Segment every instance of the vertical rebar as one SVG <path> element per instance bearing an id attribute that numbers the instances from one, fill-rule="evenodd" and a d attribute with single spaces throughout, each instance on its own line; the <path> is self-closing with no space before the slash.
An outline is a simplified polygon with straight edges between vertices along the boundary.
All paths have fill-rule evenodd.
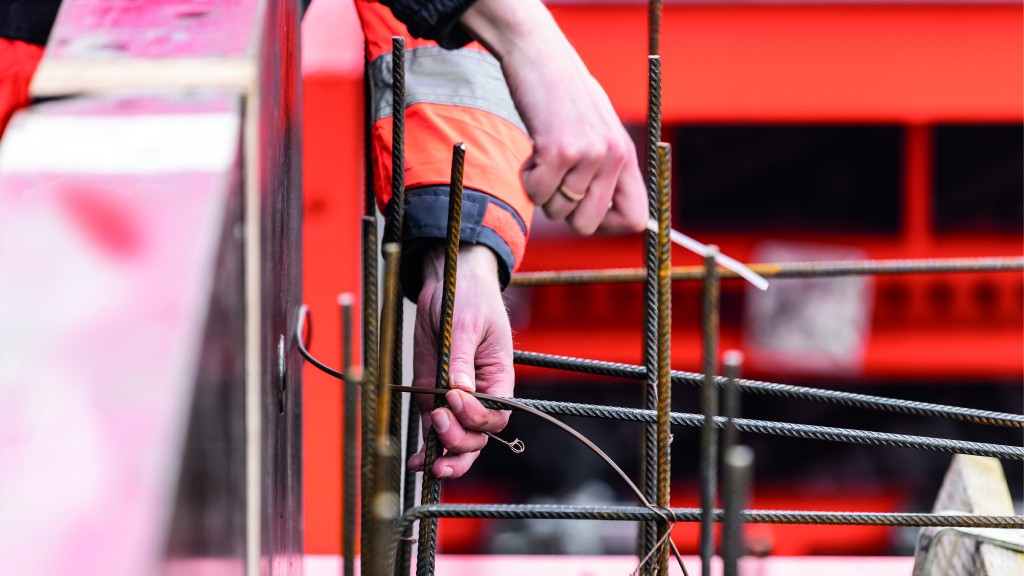
<path id="1" fill-rule="evenodd" d="M 736 380 L 740 378 L 743 359 L 743 354 L 740 350 L 731 349 L 725 351 L 722 356 L 722 363 L 726 378 L 724 388 L 722 392 L 722 412 L 726 420 L 724 429 L 722 433 L 722 455 L 733 446 L 739 445 L 739 432 L 735 425 L 734 419 L 740 417 L 741 403 L 741 393 Z"/>
<path id="2" fill-rule="evenodd" d="M 385 273 L 382 312 L 380 331 L 378 398 L 375 420 L 375 454 L 377 483 L 373 499 L 374 532 L 374 549 L 382 552 L 388 550 L 391 529 L 398 512 L 398 488 L 390 480 L 398 477 L 394 473 L 395 441 L 391 435 L 392 393 L 387 389 L 394 381 L 394 360 L 396 343 L 396 313 L 402 297 L 399 286 L 400 246 L 394 243 L 386 243 L 383 248 L 385 263 Z M 374 561 L 379 575 L 391 573 L 393 557 L 389 554 L 383 554 Z"/>
<path id="3" fill-rule="evenodd" d="M 396 257 L 396 267 L 400 268 L 404 227 L 405 200 L 404 159 L 405 113 L 405 77 L 404 54 L 405 40 L 403 36 L 392 36 L 392 146 L 391 199 L 388 206 L 386 241 L 395 243 L 400 247 Z M 403 394 L 392 391 L 389 431 L 396 464 L 389 470 L 388 481 L 391 492 L 397 495 L 401 491 L 402 469 L 401 464 L 410 452 L 403 452 L 399 440 L 401 433 L 403 404 L 407 400 Z M 400 274 L 394 284 L 395 293 L 394 301 L 394 352 L 392 356 L 392 380 L 389 384 L 403 385 L 403 294 Z M 408 553 L 410 545 L 400 547 L 405 554 L 405 562 L 395 562 L 395 576 L 405 566 L 404 574 L 408 573 Z M 414 482 L 415 474 L 406 472 L 405 482 Z M 398 515 L 405 510 L 403 498 L 399 503 Z"/>
<path id="4" fill-rule="evenodd" d="M 410 399 L 408 405 L 406 428 L 405 452 L 403 458 L 398 460 L 400 467 L 418 447 L 420 431 L 419 412 L 414 402 Z M 395 575 L 400 576 L 408 575 L 411 567 L 412 543 L 411 535 L 413 530 L 410 524 L 402 535 L 402 540 L 398 542 Z M 416 473 L 405 466 L 404 473 L 402 503 L 403 512 L 408 510 L 415 506 L 416 488 Z"/>
<path id="5" fill-rule="evenodd" d="M 378 373 L 378 287 L 377 222 L 374 214 L 362 217 L 363 315 L 363 380 L 361 410 L 361 449 L 362 453 L 361 472 L 361 573 L 375 574 L 374 567 L 378 551 L 372 548 L 373 507 L 372 500 L 375 488 L 374 465 L 374 437 L 373 416 L 376 412 Z"/>
<path id="6" fill-rule="evenodd" d="M 702 313 L 703 351 L 702 357 L 704 380 L 701 389 L 701 401 L 704 420 L 700 437 L 700 498 L 702 511 L 700 549 L 703 576 L 711 576 L 711 558 L 714 552 L 713 513 L 715 502 L 717 470 L 717 446 L 718 438 L 714 420 L 718 412 L 718 393 L 715 378 L 717 367 L 717 356 L 719 325 L 719 277 L 715 260 L 718 253 L 717 246 L 709 245 L 705 261 L 705 274 L 703 282 Z"/>
<path id="7" fill-rule="evenodd" d="M 645 266 L 646 270 L 644 322 L 644 362 L 646 373 L 644 392 L 644 409 L 657 410 L 658 342 L 657 324 L 658 312 L 658 233 L 649 229 L 645 235 Z M 649 81 L 646 159 L 646 185 L 648 196 L 650 218 L 658 220 L 658 158 L 657 145 L 660 140 L 661 122 L 661 90 L 660 57 L 649 55 Z M 651 502 L 657 502 L 657 441 L 658 423 L 644 425 L 642 488 L 645 498 Z M 640 558 L 649 558 L 641 570 L 647 574 L 653 572 L 658 560 L 650 551 L 655 547 L 658 539 L 656 522 L 641 522 L 638 554 Z"/>
<path id="8" fill-rule="evenodd" d="M 670 507 L 670 477 L 671 465 L 670 458 L 671 366 L 671 244 L 670 239 L 671 145 L 660 142 L 657 146 L 658 162 L 658 337 L 657 419 L 658 485 L 657 506 L 664 508 Z M 658 531 L 658 541 L 665 541 L 659 552 L 658 574 L 667 574 L 669 549 L 667 542 L 670 525 L 662 524 Z"/>
<path id="9" fill-rule="evenodd" d="M 662 0 L 649 0 L 648 7 L 648 55 L 660 55 L 660 35 L 662 11 Z"/>
<path id="10" fill-rule="evenodd" d="M 741 398 L 737 380 L 740 376 L 743 360 L 743 352 L 733 349 L 725 351 L 721 357 L 726 379 L 722 395 L 722 410 L 726 420 L 722 436 L 723 502 L 726 514 L 722 530 L 722 543 L 721 547 L 724 566 L 724 576 L 736 576 L 738 558 L 743 551 L 741 528 L 742 519 L 739 512 L 746 506 L 743 496 L 746 489 L 744 474 L 749 481 L 749 470 L 743 467 L 743 453 L 734 453 L 734 448 L 738 448 L 739 432 L 735 425 L 735 419 L 740 416 Z"/>
<path id="11" fill-rule="evenodd" d="M 357 476 L 357 419 L 358 385 L 353 362 L 352 343 L 352 311 L 355 297 L 350 293 L 342 293 L 338 298 L 341 315 L 342 349 L 342 365 L 347 379 L 341 383 L 343 387 L 342 471 L 344 486 L 342 504 L 341 548 L 343 559 L 343 576 L 354 576 L 355 572 L 354 566 L 355 552 Z"/>
<path id="12" fill-rule="evenodd" d="M 449 377 L 453 318 L 460 236 L 463 188 L 463 174 L 465 158 L 465 146 L 461 143 L 454 145 L 451 177 L 443 284 L 439 323 L 436 389 L 446 389 L 450 388 Z M 432 428 L 425 439 L 425 455 L 423 469 L 423 485 L 421 499 L 423 505 L 436 504 L 440 499 L 440 480 L 431 471 L 431 467 L 442 451 L 435 432 Z M 434 573 L 437 532 L 437 518 L 420 520 L 417 563 L 417 576 L 430 576 Z M 435 409 L 444 405 L 444 396 L 437 395 L 434 402 Z"/>
<path id="13" fill-rule="evenodd" d="M 723 490 L 724 510 L 723 543 L 723 576 L 738 576 L 738 560 L 745 552 L 743 533 L 743 511 L 747 506 L 753 469 L 754 455 L 752 448 L 741 445 L 734 445 L 723 453 Z"/>

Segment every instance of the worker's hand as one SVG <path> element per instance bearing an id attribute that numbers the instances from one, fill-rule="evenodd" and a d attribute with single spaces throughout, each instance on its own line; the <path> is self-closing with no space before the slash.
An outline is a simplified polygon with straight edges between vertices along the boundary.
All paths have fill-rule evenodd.
<path id="1" fill-rule="evenodd" d="M 613 109 L 607 96 L 539 0 L 479 0 L 462 16 L 461 23 L 499 59 L 513 99 L 533 139 L 535 151 L 522 168 L 522 181 L 529 196 L 553 220 L 567 220 L 574 230 L 585 235 L 599 230 L 605 232 L 641 232 L 648 219 L 647 196 L 633 143 Z"/>
<path id="2" fill-rule="evenodd" d="M 446 453 L 434 462 L 431 471 L 436 477 L 453 478 L 463 475 L 471 466 L 488 440 L 485 432 L 498 433 L 508 424 L 509 412 L 485 409 L 479 401 L 463 391 L 477 391 L 497 396 L 511 396 L 514 385 L 511 328 L 500 290 L 496 257 L 487 246 L 463 245 L 460 249 L 453 323 L 449 384 L 451 389 L 445 396 L 449 407 L 433 409 L 435 396 L 431 395 L 416 395 L 422 417 L 424 438 L 431 427 L 435 429 Z M 440 306 L 443 289 L 444 249 L 440 247 L 429 252 L 424 263 L 424 284 L 419 296 L 414 341 L 414 385 L 433 388 L 436 384 Z M 423 448 L 408 461 L 409 468 L 418 470 L 424 466 Z"/>

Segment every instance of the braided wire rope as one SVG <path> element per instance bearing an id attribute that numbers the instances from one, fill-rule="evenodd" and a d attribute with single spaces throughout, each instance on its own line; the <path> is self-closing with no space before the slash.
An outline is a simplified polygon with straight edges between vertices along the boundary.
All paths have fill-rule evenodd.
<path id="1" fill-rule="evenodd" d="M 1024 416 L 1015 414 L 869 395 L 840 391 L 736 378 L 736 384 L 743 392 L 761 395 L 799 399 L 893 413 L 949 419 L 985 425 L 1014 428 L 1024 428 Z M 573 372 L 637 380 L 645 379 L 645 368 L 641 366 L 525 351 L 513 351 L 513 359 L 516 364 Z M 696 373 L 681 371 L 672 371 L 672 382 L 700 386 L 704 375 Z M 727 377 L 716 377 L 716 384 L 720 387 L 726 385 Z"/>
<path id="2" fill-rule="evenodd" d="M 407 511 L 398 523 L 400 527 L 425 518 L 442 518 L 527 519 L 632 521 L 669 519 L 673 522 L 699 522 L 704 515 L 698 508 L 670 508 L 662 509 L 619 505 L 587 506 L 548 504 L 444 504 L 420 506 Z M 909 527 L 955 527 L 1013 529 L 1024 529 L 1024 516 L 938 513 L 888 513 L 768 510 L 743 510 L 742 515 L 743 522 L 759 524 Z M 722 522 L 725 516 L 722 509 L 713 509 L 712 516 L 714 522 Z"/>

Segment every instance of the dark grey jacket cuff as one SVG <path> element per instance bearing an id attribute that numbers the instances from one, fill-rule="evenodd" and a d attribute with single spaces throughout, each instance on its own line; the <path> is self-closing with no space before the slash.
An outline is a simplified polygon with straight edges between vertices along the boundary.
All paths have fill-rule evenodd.
<path id="1" fill-rule="evenodd" d="M 444 242 L 446 236 L 449 195 L 449 186 L 428 186 L 407 190 L 404 223 L 401 279 L 405 296 L 415 302 L 422 287 L 423 258 L 429 249 Z M 497 257 L 499 278 L 502 290 L 508 285 L 515 262 L 513 251 L 505 240 L 494 230 L 482 224 L 488 205 L 494 205 L 513 214 L 525 234 L 526 227 L 513 209 L 506 204 L 484 193 L 464 188 L 460 234 L 460 242 L 484 245 L 491 249 Z"/>

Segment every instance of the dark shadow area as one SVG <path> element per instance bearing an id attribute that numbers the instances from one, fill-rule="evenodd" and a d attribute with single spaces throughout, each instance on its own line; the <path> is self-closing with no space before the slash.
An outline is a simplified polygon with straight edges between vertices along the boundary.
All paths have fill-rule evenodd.
<path id="1" fill-rule="evenodd" d="M 934 217 L 937 231 L 941 233 L 973 232 L 1024 234 L 1024 125 L 979 125 L 961 126 L 948 125 L 935 127 Z"/>
<path id="2" fill-rule="evenodd" d="M 898 126 L 800 126 L 752 126 L 699 125 L 675 127 L 666 131 L 663 137 L 673 144 L 674 222 L 686 230 L 744 232 L 749 231 L 895 233 L 899 232 L 901 204 L 903 128 Z"/>

